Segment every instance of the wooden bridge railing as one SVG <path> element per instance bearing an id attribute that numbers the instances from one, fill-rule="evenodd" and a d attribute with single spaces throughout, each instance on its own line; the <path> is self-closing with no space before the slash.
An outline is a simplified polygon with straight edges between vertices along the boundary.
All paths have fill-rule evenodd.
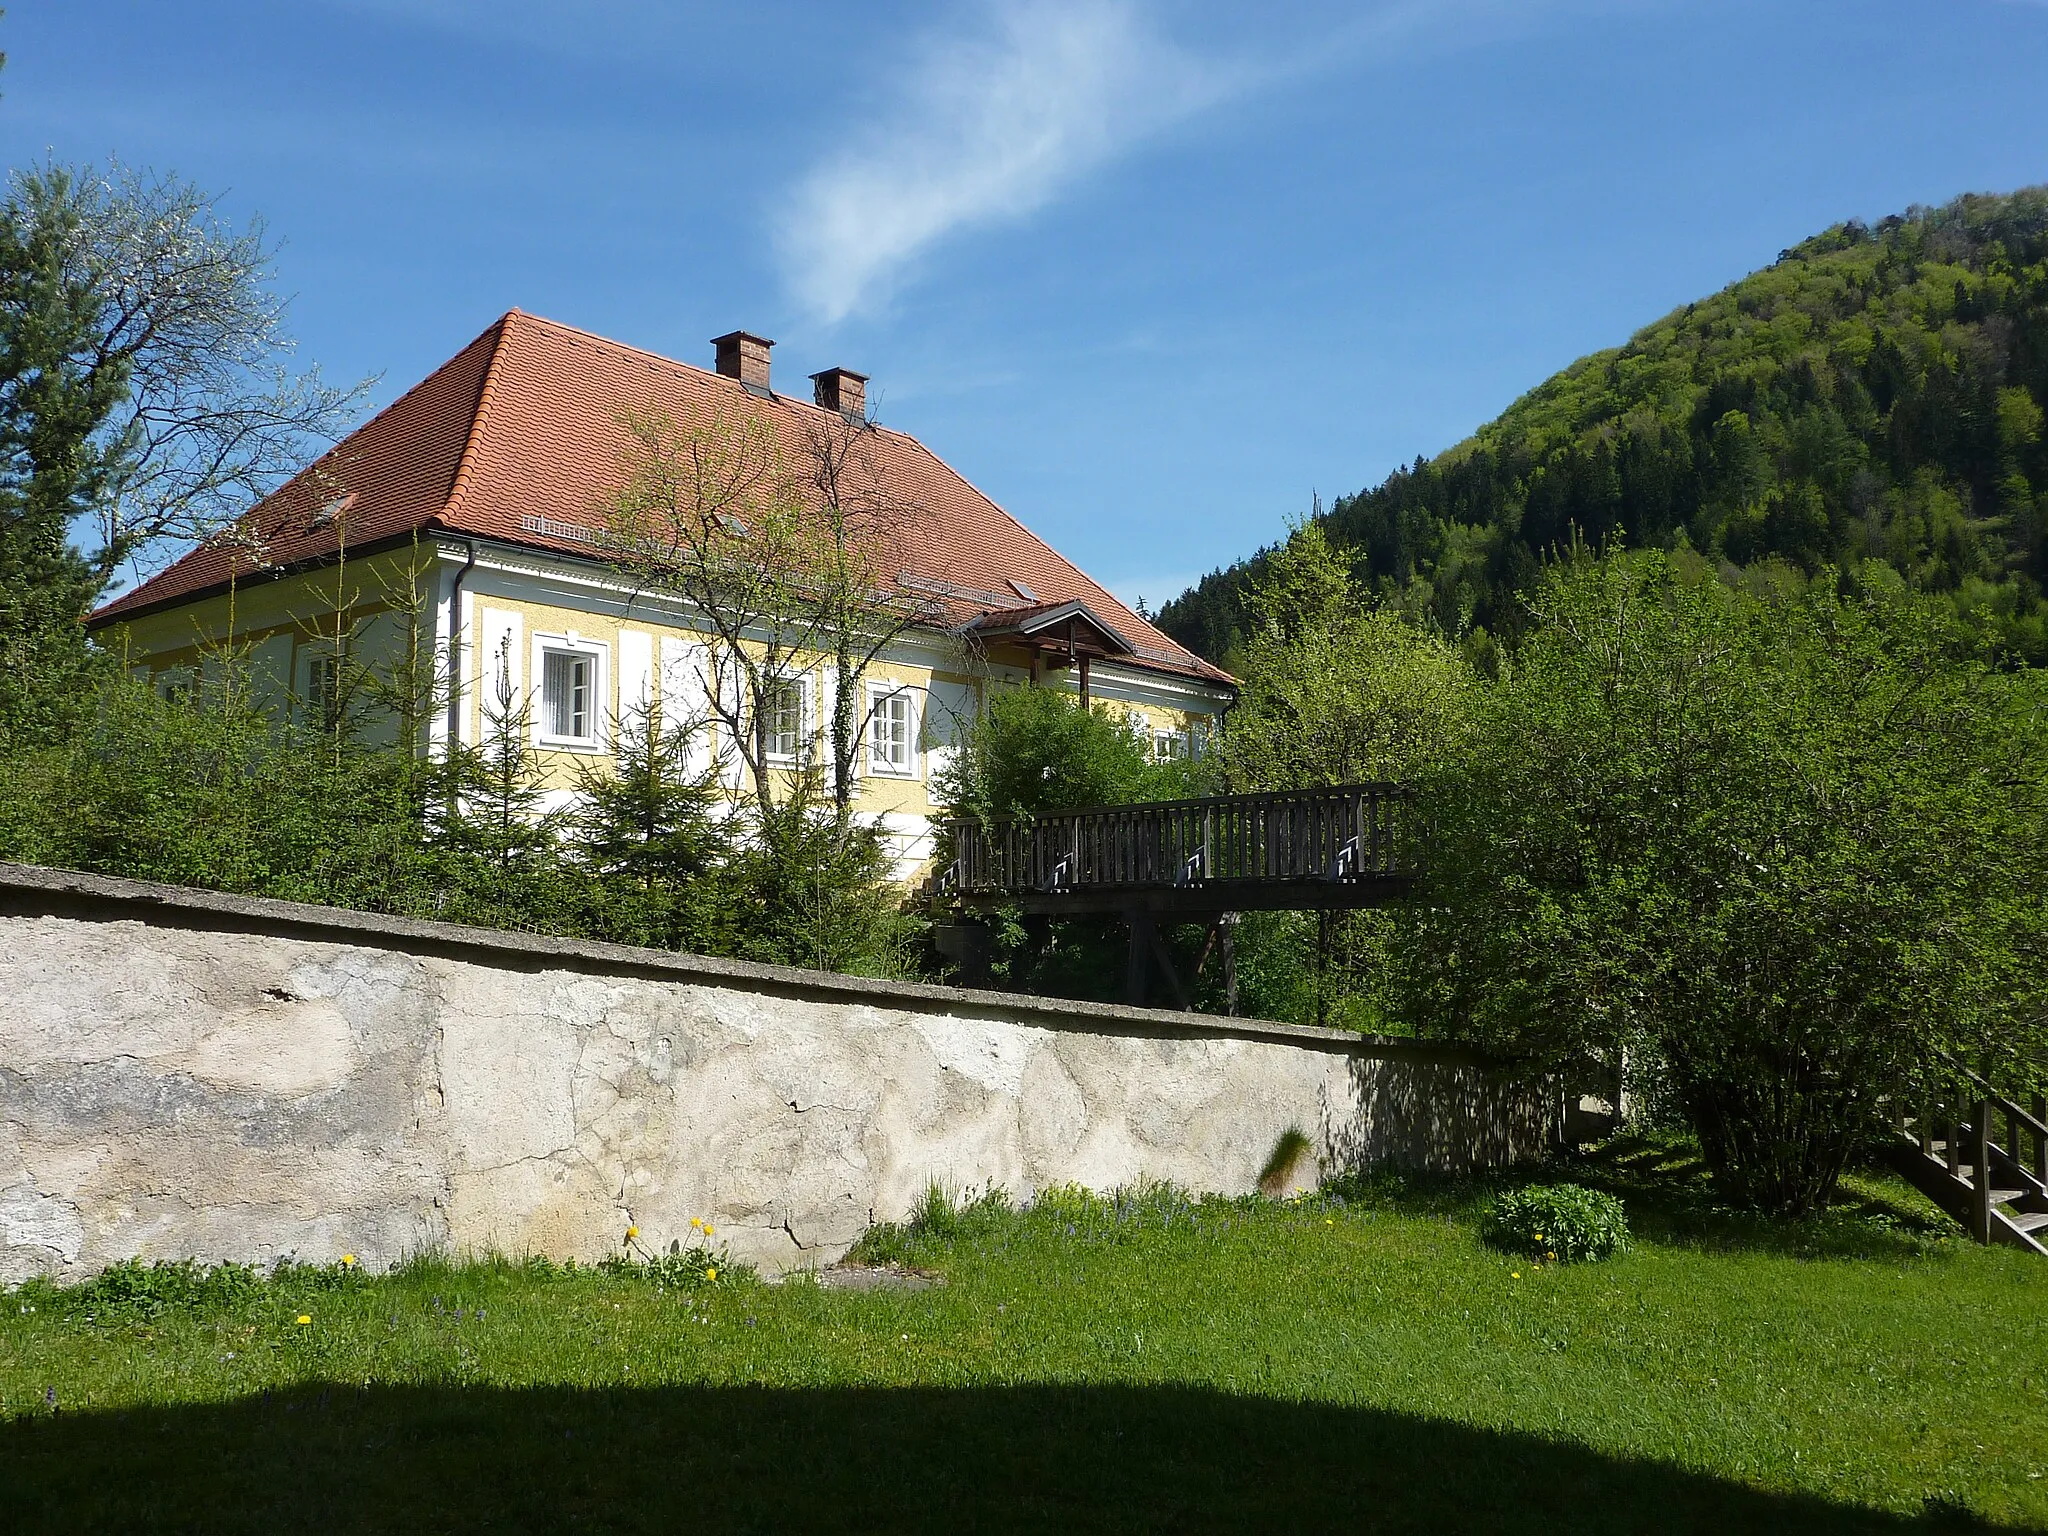
<path id="1" fill-rule="evenodd" d="M 2008 1241 L 2042 1251 L 2040 1235 L 2048 1225 L 2048 1098 L 2036 1093 L 2025 1108 L 1997 1091 L 1980 1075 L 1957 1062 L 1957 1083 L 1950 1091 L 1892 1103 L 1891 1112 L 1909 1155 L 1900 1167 L 1913 1182 L 1966 1227 L 1979 1242 Z"/>
<path id="2" fill-rule="evenodd" d="M 1271 884 L 1322 881 L 1357 884 L 1407 879 L 1416 872 L 1413 793 L 1393 784 L 1366 784 L 1290 792 L 1216 797 L 1065 812 L 987 827 L 969 820 L 946 824 L 954 861 L 941 876 L 941 888 L 963 896 L 1209 887 L 1222 883 Z"/>

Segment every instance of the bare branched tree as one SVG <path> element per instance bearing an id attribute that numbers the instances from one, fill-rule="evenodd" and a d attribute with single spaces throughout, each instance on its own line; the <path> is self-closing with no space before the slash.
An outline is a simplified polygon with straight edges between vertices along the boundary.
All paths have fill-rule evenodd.
<path id="1" fill-rule="evenodd" d="M 220 213 L 217 199 L 182 179 L 115 165 L 75 172 L 50 165 L 13 176 L 7 215 L 21 227 L 61 230 L 63 275 L 84 306 L 87 336 L 72 365 L 88 375 L 126 376 L 126 398 L 99 432 L 117 467 L 106 494 L 97 499 L 92 547 L 85 552 L 103 581 L 125 561 L 145 570 L 227 530 L 252 505 L 347 428 L 374 380 L 336 388 L 321 381 L 317 368 L 294 369 L 285 300 L 272 289 L 274 253 L 259 219 L 237 230 Z"/>
<path id="2" fill-rule="evenodd" d="M 866 420 L 822 413 L 804 423 L 801 463 L 808 509 L 804 590 L 821 636 L 830 641 L 832 690 L 827 728 L 831 790 L 840 815 L 846 815 L 858 775 L 858 754 L 873 711 L 864 702 L 864 680 L 871 665 L 909 628 L 930 616 L 931 602 L 905 589 L 904 576 L 911 567 L 914 542 L 929 524 L 929 511 L 891 487 L 875 456 L 873 428 Z"/>
<path id="3" fill-rule="evenodd" d="M 841 825 L 848 821 L 870 709 L 863 703 L 866 674 L 890 643 L 926 616 L 930 605 L 901 583 L 920 510 L 889 492 L 872 450 L 868 423 L 820 416 L 793 454 L 758 413 L 718 414 L 687 426 L 661 414 L 629 415 L 624 488 L 606 509 L 613 563 L 639 587 L 681 597 L 702 617 L 715 642 L 705 683 L 711 711 L 744 766 L 765 819 L 792 772 L 823 772 Z M 826 762 L 789 764 L 774 748 L 779 710 L 823 670 Z"/>

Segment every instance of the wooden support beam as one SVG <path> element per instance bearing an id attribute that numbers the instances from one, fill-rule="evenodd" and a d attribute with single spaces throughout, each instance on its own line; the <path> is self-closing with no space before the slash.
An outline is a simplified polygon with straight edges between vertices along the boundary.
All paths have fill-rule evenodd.
<path id="1" fill-rule="evenodd" d="M 1223 951 L 1225 974 L 1226 1014 L 1235 1018 L 1239 1011 L 1238 973 L 1235 946 L 1235 933 L 1238 922 L 1238 913 L 1226 912 L 1220 919 L 1223 930 Z"/>
<path id="2" fill-rule="evenodd" d="M 1990 1127 L 1992 1107 L 1988 1100 L 1979 1100 L 1974 1121 L 1970 1128 L 1971 1151 L 1974 1162 L 1972 1196 L 1972 1232 L 1978 1242 L 1988 1244 L 1992 1239 L 1992 1181 L 1990 1165 Z"/>
<path id="3" fill-rule="evenodd" d="M 1152 949 L 1160 970 L 1166 980 L 1176 1006 L 1183 1011 L 1192 1011 L 1192 1005 L 1174 967 L 1172 955 L 1156 922 L 1152 926 Z"/>
<path id="4" fill-rule="evenodd" d="M 1124 918 L 1129 936 L 1125 992 L 1128 1005 L 1142 1007 L 1146 1004 L 1157 927 L 1156 920 L 1150 911 L 1141 908 L 1125 911 Z"/>

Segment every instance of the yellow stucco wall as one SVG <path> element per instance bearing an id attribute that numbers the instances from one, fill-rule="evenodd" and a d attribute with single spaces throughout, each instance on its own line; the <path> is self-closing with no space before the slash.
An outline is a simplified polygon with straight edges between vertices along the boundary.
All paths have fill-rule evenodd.
<path id="1" fill-rule="evenodd" d="M 95 642 L 122 658 L 130 670 L 168 687 L 219 674 L 232 661 L 246 673 L 261 704 L 282 711 L 296 711 L 302 702 L 311 657 L 335 653 L 338 641 L 361 664 L 390 670 L 405 653 L 416 651 L 419 664 L 432 665 L 434 552 L 407 548 L 281 578 L 257 577 L 221 594 L 104 626 Z"/>
<path id="2" fill-rule="evenodd" d="M 98 641 L 122 654 L 130 667 L 167 683 L 203 673 L 230 652 L 244 661 L 262 698 L 272 707 L 303 711 L 310 660 L 333 651 L 337 633 L 348 637 L 354 662 L 385 667 L 424 644 L 432 666 L 435 611 L 455 562 L 428 547 L 401 549 L 279 579 L 252 581 L 234 591 L 106 627 Z M 689 703 L 671 696 L 675 673 L 664 664 L 665 646 L 709 639 L 680 615 L 586 583 L 576 588 L 523 576 L 496 580 L 479 569 L 464 594 L 462 737 L 469 743 L 485 740 L 495 708 L 497 649 L 514 637 L 511 672 L 518 700 L 540 712 L 538 643 L 557 637 L 602 658 L 595 706 L 606 727 L 590 747 L 560 748 L 533 738 L 547 788 L 566 791 L 580 766 L 608 753 L 609 727 L 634 702 L 640 657 L 646 659 L 647 690 L 666 712 Z M 870 772 L 863 756 L 857 803 L 862 811 L 923 819 L 937 811 L 931 794 L 935 755 L 951 734 L 946 716 L 976 710 L 986 687 L 1029 678 L 1027 656 L 998 651 L 971 659 L 963 649 L 951 663 L 924 637 L 913 637 L 866 669 L 868 684 L 903 684 L 921 700 L 916 774 L 899 778 Z M 1222 700 L 1195 700 L 1207 707 L 1190 709 L 1165 699 L 1128 696 L 1146 687 L 1126 676 L 1105 690 L 1098 707 L 1144 723 L 1145 730 L 1187 733 L 1212 717 Z M 821 726 L 827 704 L 818 688 L 810 724 Z M 1073 687 L 1071 674 L 1062 674 L 1054 686 Z"/>

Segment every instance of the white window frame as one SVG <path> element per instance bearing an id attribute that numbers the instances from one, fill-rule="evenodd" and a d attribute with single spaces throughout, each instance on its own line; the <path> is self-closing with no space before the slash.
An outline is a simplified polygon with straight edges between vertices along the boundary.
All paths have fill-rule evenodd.
<path id="1" fill-rule="evenodd" d="M 788 768 L 798 766 L 807 755 L 813 711 L 810 697 L 816 681 L 808 674 L 799 674 L 774 681 L 766 688 L 769 715 L 767 737 L 767 761 L 774 766 Z M 793 707 L 794 717 L 789 733 L 790 746 L 788 751 L 778 749 L 777 720 L 785 697 Z"/>
<path id="2" fill-rule="evenodd" d="M 603 642 L 586 639 L 572 631 L 565 634 L 536 634 L 532 641 L 531 664 L 534 710 L 531 730 L 537 747 L 552 750 L 596 752 L 607 750 L 609 711 L 609 647 Z M 565 654 L 588 660 L 591 668 L 588 733 L 583 735 L 559 735 L 549 730 L 549 709 L 546 695 L 548 655 Z"/>
<path id="3" fill-rule="evenodd" d="M 920 777 L 922 712 L 921 691 L 916 685 L 889 681 L 870 681 L 867 690 L 867 719 L 864 734 L 866 769 L 870 776 L 914 781 Z M 897 698 L 906 699 L 907 725 L 907 764 L 900 766 L 882 756 L 878 748 L 878 727 L 881 723 L 883 702 Z"/>
<path id="4" fill-rule="evenodd" d="M 189 703 L 197 696 L 198 670 L 185 666 L 173 666 L 155 673 L 152 679 L 154 689 L 160 698 L 169 703 Z"/>
<path id="5" fill-rule="evenodd" d="M 1179 728 L 1155 726 L 1151 728 L 1151 758 L 1154 763 L 1190 760 L 1194 755 L 1191 733 Z"/>
<path id="6" fill-rule="evenodd" d="M 302 723 L 310 728 L 323 731 L 332 729 L 339 722 L 341 701 L 339 697 L 346 658 L 345 653 L 330 641 L 301 645 L 301 675 L 298 693 Z M 324 701 L 319 684 L 320 674 L 331 669 L 333 697 Z"/>

